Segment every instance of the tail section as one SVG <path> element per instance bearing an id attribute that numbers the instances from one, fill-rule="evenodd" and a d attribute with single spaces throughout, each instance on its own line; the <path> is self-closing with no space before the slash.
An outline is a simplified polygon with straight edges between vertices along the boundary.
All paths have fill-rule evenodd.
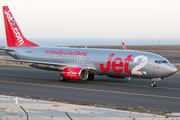
<path id="1" fill-rule="evenodd" d="M 7 45 L 9 47 L 19 47 L 23 46 L 21 47 L 30 46 L 40 46 L 27 40 L 22 34 L 22 33 L 19 28 L 10 10 L 8 6 L 3 6 L 3 13 L 4 17 L 5 29 L 6 33 Z"/>
<path id="2" fill-rule="evenodd" d="M 122 46 L 123 50 L 127 50 L 125 45 L 123 41 L 122 43 Z"/>

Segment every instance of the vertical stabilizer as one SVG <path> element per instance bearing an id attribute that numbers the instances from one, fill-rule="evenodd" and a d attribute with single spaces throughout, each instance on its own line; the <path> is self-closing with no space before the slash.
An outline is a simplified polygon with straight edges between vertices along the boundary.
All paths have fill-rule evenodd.
<path id="1" fill-rule="evenodd" d="M 4 17 L 5 29 L 6 33 L 7 45 L 9 47 L 19 47 L 23 46 L 21 47 L 26 46 L 40 46 L 36 44 L 29 41 L 25 38 L 24 37 L 22 34 L 22 33 L 19 28 L 16 21 L 15 20 L 8 6 L 3 6 L 3 13 Z"/>

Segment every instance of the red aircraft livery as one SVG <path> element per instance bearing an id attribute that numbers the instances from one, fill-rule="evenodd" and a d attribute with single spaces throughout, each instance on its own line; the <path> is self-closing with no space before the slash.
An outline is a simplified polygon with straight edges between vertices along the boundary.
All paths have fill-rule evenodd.
<path id="1" fill-rule="evenodd" d="M 161 56 L 151 53 L 146 52 L 136 51 L 127 50 L 123 42 L 123 50 L 96 49 L 88 48 L 78 48 L 46 47 L 42 47 L 28 40 L 24 37 L 13 16 L 8 6 L 3 6 L 3 11 L 5 28 L 7 44 L 8 48 L 0 48 L 1 50 L 5 50 L 7 54 L 13 57 L 15 59 L 8 59 L 0 58 L 0 60 L 14 61 L 23 64 L 22 62 L 31 63 L 30 67 L 31 66 L 39 69 L 57 71 L 60 73 L 59 79 L 60 81 L 77 80 L 93 80 L 95 75 L 106 75 L 115 78 L 129 78 L 133 77 L 142 78 L 147 78 L 152 79 L 151 87 L 157 86 L 155 80 L 163 80 L 167 77 L 177 72 L 177 69 L 165 58 Z"/>
<path id="2" fill-rule="evenodd" d="M 123 72 L 123 61 L 122 58 L 119 57 L 115 58 L 115 60 L 111 62 L 112 58 L 115 54 L 116 53 L 113 53 L 109 55 L 108 60 L 106 64 L 106 66 L 105 68 L 103 63 L 100 64 L 100 69 L 105 72 L 109 72 L 111 67 L 112 67 L 112 70 L 117 73 L 119 73 Z M 128 55 L 130 56 L 126 56 L 128 57 L 124 59 L 125 63 L 124 70 L 127 74 L 131 74 L 131 70 L 128 70 L 129 64 L 130 61 L 131 63 L 133 59 L 131 59 L 132 55 Z M 122 67 L 122 68 L 116 69 L 116 67 Z"/>
<path id="3" fill-rule="evenodd" d="M 85 56 L 87 56 L 87 52 L 83 52 L 75 51 L 76 52 L 66 50 L 66 51 L 61 50 L 57 51 L 55 51 L 47 49 L 44 53 L 45 54 L 57 54 L 61 56 L 64 55 L 75 55 L 82 56 L 80 55 Z"/>

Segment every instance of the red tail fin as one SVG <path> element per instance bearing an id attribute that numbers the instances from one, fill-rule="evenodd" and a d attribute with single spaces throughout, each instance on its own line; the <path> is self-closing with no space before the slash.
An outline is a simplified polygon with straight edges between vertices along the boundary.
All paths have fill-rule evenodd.
<path id="1" fill-rule="evenodd" d="M 123 41 L 122 43 L 122 46 L 123 50 L 127 50 L 125 45 Z"/>
<path id="2" fill-rule="evenodd" d="M 7 7 L 9 6 L 3 6 L 3 11 L 5 26 L 6 36 L 7 42 L 7 46 L 10 47 L 14 47 L 29 46 L 40 46 L 36 44 L 29 41 L 25 38 L 24 37 L 21 32 L 11 12 L 9 8 Z"/>

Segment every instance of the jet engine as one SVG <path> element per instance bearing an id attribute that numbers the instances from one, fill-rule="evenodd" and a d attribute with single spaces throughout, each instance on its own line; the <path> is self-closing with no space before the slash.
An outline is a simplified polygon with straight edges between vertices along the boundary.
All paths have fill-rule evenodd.
<path id="1" fill-rule="evenodd" d="M 64 69 L 62 73 L 63 77 L 66 79 L 83 80 L 86 80 L 88 77 L 88 72 L 85 68 L 79 67 L 68 67 Z"/>

